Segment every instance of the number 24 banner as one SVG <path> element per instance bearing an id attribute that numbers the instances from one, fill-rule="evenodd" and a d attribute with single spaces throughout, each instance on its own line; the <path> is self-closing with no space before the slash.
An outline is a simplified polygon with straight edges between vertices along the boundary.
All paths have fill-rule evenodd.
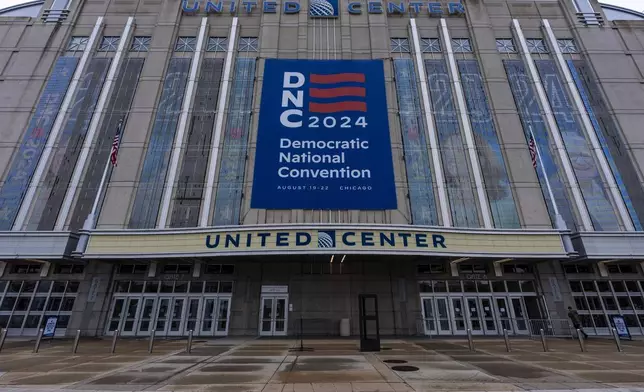
<path id="1" fill-rule="evenodd" d="M 251 208 L 272 209 L 384 210 L 397 208 L 387 109 L 383 62 L 379 60 L 291 60 L 267 59 L 265 63 L 257 140 Z"/>

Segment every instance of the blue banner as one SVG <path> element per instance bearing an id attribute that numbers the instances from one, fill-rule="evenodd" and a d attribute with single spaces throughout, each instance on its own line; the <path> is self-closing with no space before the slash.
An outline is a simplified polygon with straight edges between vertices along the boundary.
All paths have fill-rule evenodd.
<path id="1" fill-rule="evenodd" d="M 251 208 L 272 209 L 291 209 L 376 210 L 393 209 L 397 207 L 388 121 L 383 62 L 378 60 L 332 61 L 287 60 L 267 59 L 264 72 L 256 152 Z"/>

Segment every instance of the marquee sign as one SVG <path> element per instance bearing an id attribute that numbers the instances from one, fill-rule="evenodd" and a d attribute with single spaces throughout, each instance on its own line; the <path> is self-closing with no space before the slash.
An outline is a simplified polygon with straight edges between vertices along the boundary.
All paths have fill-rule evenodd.
<path id="1" fill-rule="evenodd" d="M 495 257 L 566 257 L 560 235 L 553 231 L 539 231 L 535 232 L 467 230 L 440 228 L 419 228 L 407 226 L 392 227 L 382 226 L 290 226 L 250 228 L 239 227 L 223 229 L 156 231 L 109 231 L 92 233 L 84 257 L 109 258 L 132 257 L 130 258 L 193 256 L 221 256 L 263 254 L 401 254 Z"/>
<path id="2" fill-rule="evenodd" d="M 413 16 L 425 14 L 430 16 L 461 15 L 465 14 L 465 8 L 462 2 L 450 2 L 445 5 L 439 2 L 407 1 L 367 1 L 365 8 L 361 2 L 351 1 L 346 4 L 346 9 L 349 14 L 360 14 L 364 11 L 370 14 L 385 14 L 398 15 L 409 14 Z M 276 1 L 258 1 L 250 0 L 238 2 L 227 0 L 216 0 L 212 1 L 196 0 L 182 0 L 181 5 L 182 11 L 187 14 L 194 14 L 201 12 L 208 14 L 237 14 L 241 13 L 250 14 L 254 12 L 270 13 L 299 14 L 302 4 L 298 1 L 284 1 L 280 4 Z M 339 0 L 310 0 L 309 16 L 313 18 L 333 18 L 339 16 Z"/>

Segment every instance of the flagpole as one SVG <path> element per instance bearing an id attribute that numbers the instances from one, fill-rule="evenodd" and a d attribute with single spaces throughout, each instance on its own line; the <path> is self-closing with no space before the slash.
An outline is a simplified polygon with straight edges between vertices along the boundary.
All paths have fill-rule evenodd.
<path id="1" fill-rule="evenodd" d="M 541 170 L 547 189 L 551 203 L 553 207 L 553 211 L 555 214 L 555 229 L 568 231 L 567 225 L 560 213 L 550 183 L 540 152 L 538 145 L 531 126 L 529 126 L 529 133 L 534 143 L 536 156 L 537 156 Z M 563 239 L 564 247 L 567 252 L 574 252 L 574 248 L 571 241 L 570 237 L 567 233 L 566 235 L 562 235 Z"/>
<path id="2" fill-rule="evenodd" d="M 87 246 L 89 238 L 89 231 L 94 229 L 96 224 L 96 217 L 98 206 L 103 195 L 103 191 L 105 187 L 107 180 L 110 168 L 112 166 L 111 157 L 111 148 L 107 158 L 99 186 L 91 209 L 84 222 L 81 234 L 74 253 L 79 255 L 83 254 Z M 123 118 L 121 118 L 117 126 L 118 132 L 118 142 L 121 143 L 121 135 L 123 131 Z"/>

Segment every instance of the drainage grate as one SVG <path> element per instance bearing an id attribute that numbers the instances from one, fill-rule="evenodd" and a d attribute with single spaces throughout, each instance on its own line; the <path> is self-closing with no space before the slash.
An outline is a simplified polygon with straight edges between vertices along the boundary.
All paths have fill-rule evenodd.
<path id="1" fill-rule="evenodd" d="M 419 368 L 414 366 L 404 365 L 400 366 L 393 366 L 390 368 L 396 371 L 405 372 L 417 371 Z"/>
<path id="2" fill-rule="evenodd" d="M 407 363 L 407 361 L 406 360 L 394 359 L 388 359 L 383 361 L 384 363 L 399 364 Z"/>

